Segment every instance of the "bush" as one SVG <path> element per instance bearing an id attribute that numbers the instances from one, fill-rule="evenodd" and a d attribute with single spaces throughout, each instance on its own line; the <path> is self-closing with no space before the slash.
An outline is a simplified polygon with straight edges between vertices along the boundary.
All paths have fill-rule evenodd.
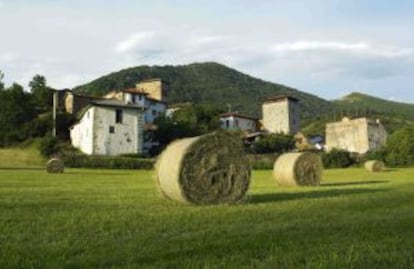
<path id="1" fill-rule="evenodd" d="M 144 169 L 149 170 L 153 168 L 154 164 L 154 159 L 148 159 L 128 157 L 114 156 L 91 156 L 75 152 L 66 152 L 61 155 L 65 165 L 65 166 L 75 168 L 96 168 L 119 169 Z"/>
<path id="2" fill-rule="evenodd" d="M 414 165 L 414 124 L 403 128 L 395 132 L 391 135 L 388 138 L 385 149 L 386 153 L 385 154 L 385 161 L 387 165 L 392 166 L 407 166 Z"/>
<path id="3" fill-rule="evenodd" d="M 329 152 L 326 152 L 322 153 L 321 157 L 323 162 L 324 168 L 343 168 L 348 167 L 354 164 L 355 162 L 352 157 L 350 152 L 344 150 L 334 149 Z"/>
<path id="4" fill-rule="evenodd" d="M 44 156 L 49 157 L 52 155 L 56 154 L 59 150 L 59 146 L 57 137 L 53 137 L 52 135 L 48 135 L 43 138 L 42 139 L 39 146 L 40 153 Z"/>
<path id="5" fill-rule="evenodd" d="M 253 169 L 262 170 L 269 170 L 273 169 L 274 163 L 278 157 L 280 155 L 278 154 L 248 154 L 248 158 L 251 166 Z"/>
<path id="6" fill-rule="evenodd" d="M 258 154 L 277 153 L 281 153 L 293 150 L 295 147 L 295 141 L 293 137 L 294 136 L 289 135 L 277 134 L 273 134 L 265 136 L 257 141 L 253 142 L 251 149 L 252 152 Z"/>

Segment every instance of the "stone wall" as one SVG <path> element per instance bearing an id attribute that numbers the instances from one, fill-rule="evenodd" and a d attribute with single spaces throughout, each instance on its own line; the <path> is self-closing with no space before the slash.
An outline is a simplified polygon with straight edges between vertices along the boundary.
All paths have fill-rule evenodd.
<path id="1" fill-rule="evenodd" d="M 169 85 L 164 82 L 160 79 L 154 79 L 152 80 L 148 80 L 142 81 L 136 84 L 136 88 L 145 92 L 148 93 L 148 97 L 152 98 L 157 100 L 164 101 L 166 96 L 168 95 L 169 89 Z"/>
<path id="2" fill-rule="evenodd" d="M 293 134 L 297 133 L 300 129 L 299 108 L 296 101 L 291 101 L 287 98 L 279 101 L 270 102 L 266 102 L 262 104 L 262 121 L 264 129 L 271 133 L 278 133 Z"/>

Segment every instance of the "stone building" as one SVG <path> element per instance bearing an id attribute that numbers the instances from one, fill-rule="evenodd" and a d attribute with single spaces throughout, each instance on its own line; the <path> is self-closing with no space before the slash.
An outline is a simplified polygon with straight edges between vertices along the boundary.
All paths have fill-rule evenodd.
<path id="1" fill-rule="evenodd" d="M 247 133 L 256 132 L 257 130 L 258 123 L 258 119 L 250 116 L 237 113 L 229 112 L 220 115 L 221 128 L 229 130 L 235 130 L 237 129 Z"/>
<path id="2" fill-rule="evenodd" d="M 136 84 L 136 89 L 144 92 L 148 94 L 148 97 L 157 100 L 161 101 L 165 101 L 165 99 L 168 95 L 170 88 L 169 84 L 161 79 L 157 78 L 155 79 L 151 79 L 143 80 Z"/>
<path id="3" fill-rule="evenodd" d="M 328 123 L 326 126 L 326 146 L 329 151 L 334 148 L 341 149 L 362 154 L 385 144 L 387 137 L 387 133 L 384 127 L 379 120 L 375 120 L 364 118 L 350 119 L 346 117 L 339 122 Z"/>
<path id="4" fill-rule="evenodd" d="M 81 116 L 81 120 L 70 129 L 70 134 L 72 145 L 86 154 L 109 155 L 115 155 L 133 153 L 142 153 L 144 144 L 143 137 L 144 115 L 144 107 L 134 104 L 127 104 L 118 100 L 101 100 L 99 101 L 90 101 L 88 106 L 84 110 Z"/>
<path id="5" fill-rule="evenodd" d="M 298 101 L 299 100 L 295 98 L 290 96 L 278 96 L 267 99 L 263 102 L 262 107 L 262 122 L 264 130 L 270 133 L 274 133 L 295 134 L 300 131 L 300 111 Z"/>

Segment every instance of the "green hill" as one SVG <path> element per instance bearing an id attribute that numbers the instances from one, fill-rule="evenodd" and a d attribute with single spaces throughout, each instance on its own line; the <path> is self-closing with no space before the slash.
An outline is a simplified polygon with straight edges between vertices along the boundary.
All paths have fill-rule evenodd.
<path id="1" fill-rule="evenodd" d="M 356 92 L 354 92 L 337 100 L 333 101 L 334 104 L 345 109 L 351 110 L 353 109 L 355 110 L 359 108 L 361 109 L 365 109 L 367 113 L 378 114 L 382 114 L 398 116 L 404 116 L 405 119 L 414 121 L 414 104 L 410 104 L 406 103 L 396 102 L 382 99 L 372 96 Z"/>
<path id="2" fill-rule="evenodd" d="M 98 96 L 103 95 L 112 90 L 134 87 L 137 82 L 144 79 L 160 78 L 170 83 L 171 92 L 167 99 L 169 103 L 190 101 L 196 104 L 208 103 L 217 105 L 227 110 L 227 103 L 232 105 L 233 110 L 261 117 L 261 101 L 267 97 L 286 94 L 299 98 L 302 109 L 302 128 L 305 134 L 323 134 L 326 122 L 332 122 L 340 119 L 344 116 L 353 117 L 369 116 L 381 119 L 389 133 L 403 126 L 414 123 L 414 104 L 408 104 L 389 101 L 359 93 L 353 93 L 338 100 L 329 101 L 287 86 L 258 79 L 223 65 L 212 62 L 173 66 L 169 65 L 163 66 L 138 66 L 111 73 L 88 83 L 74 88 L 75 92 Z"/>
<path id="3" fill-rule="evenodd" d="M 288 94 L 293 96 L 301 100 L 302 110 L 304 117 L 309 117 L 323 113 L 331 109 L 331 103 L 314 95 L 308 94 L 286 86 L 261 80 L 242 73 L 236 70 L 217 63 L 209 62 L 207 63 L 196 63 L 187 65 L 171 66 L 140 66 L 126 69 L 106 75 L 91 82 L 75 88 L 75 92 L 91 94 L 99 96 L 115 89 L 122 89 L 134 87 L 135 83 L 143 79 L 156 78 L 160 78 L 170 83 L 171 89 L 171 93 L 167 99 L 170 102 L 179 102 L 190 101 L 197 104 L 204 103 L 209 103 L 216 104 L 226 109 L 227 104 L 231 104 L 233 109 L 242 112 L 257 116 L 261 116 L 261 102 L 264 98 L 277 95 Z"/>

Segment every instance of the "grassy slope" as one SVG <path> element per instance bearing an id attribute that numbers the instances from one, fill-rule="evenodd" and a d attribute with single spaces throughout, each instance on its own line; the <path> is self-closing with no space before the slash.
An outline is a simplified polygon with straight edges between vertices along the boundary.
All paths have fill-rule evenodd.
<path id="1" fill-rule="evenodd" d="M 160 198 L 151 177 L 151 171 L 69 170 L 63 175 L 50 175 L 38 170 L 0 170 L 0 268 L 141 268 L 145 267 L 168 268 L 282 268 L 408 268 L 414 264 L 414 223 L 414 168 L 371 174 L 361 169 L 337 170 L 326 171 L 323 185 L 316 188 L 276 188 L 271 178 L 271 171 L 255 171 L 248 199 L 240 205 L 199 207 L 184 205 Z"/>
<path id="2" fill-rule="evenodd" d="M 30 167 L 45 167 L 46 160 L 39 152 L 38 148 L 39 140 L 31 140 L 19 146 L 14 147 L 10 148 L 0 148 L 0 168 L 9 168 Z"/>

